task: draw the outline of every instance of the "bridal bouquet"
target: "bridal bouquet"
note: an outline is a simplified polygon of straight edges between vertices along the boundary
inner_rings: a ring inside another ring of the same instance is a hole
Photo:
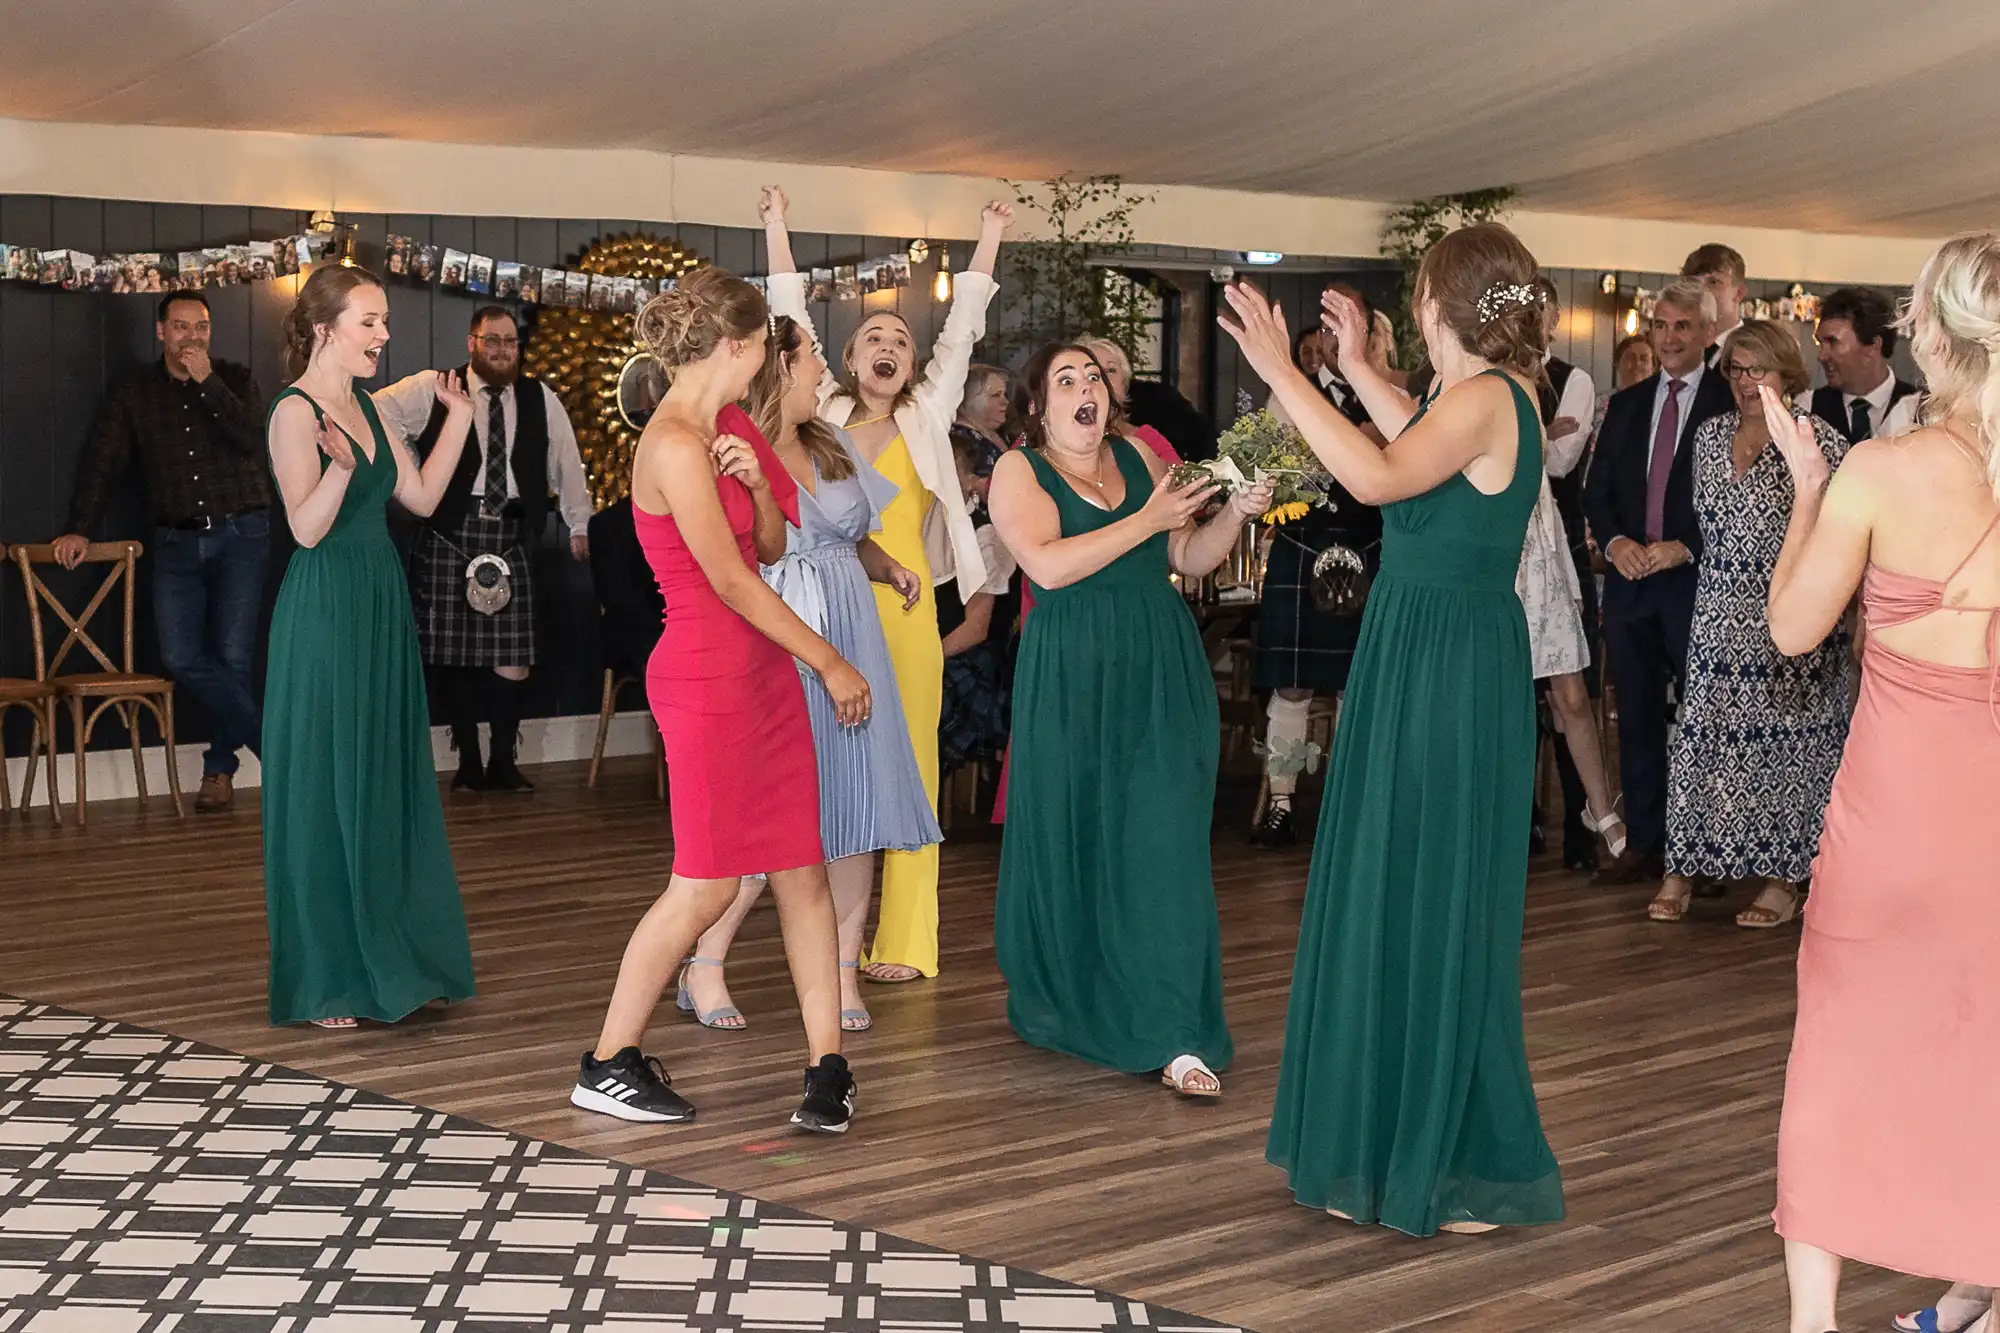
[[[1280,524],[1303,517],[1314,506],[1330,506],[1329,474],[1294,427],[1281,422],[1267,410],[1245,411],[1218,439],[1218,458],[1209,462],[1182,462],[1171,471],[1169,481],[1177,487],[1200,481],[1213,481],[1233,495],[1268,479],[1276,484],[1272,507],[1262,516],[1265,523]]]

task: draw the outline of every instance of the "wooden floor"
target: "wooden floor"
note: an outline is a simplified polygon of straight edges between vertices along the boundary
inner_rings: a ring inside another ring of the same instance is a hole
[[[750,919],[732,972],[734,996],[753,1024],[743,1035],[702,1031],[664,1007],[650,1042],[703,1113],[690,1128],[630,1128],[570,1110],[565,1099],[579,1052],[592,1040],[626,934],[669,870],[666,827],[643,760],[612,764],[594,793],[575,769],[542,769],[536,796],[447,800],[482,989],[463,1009],[349,1035],[266,1027],[262,871],[255,793],[230,814],[176,822],[163,807],[102,806],[86,831],[50,829],[44,815],[0,824],[0,990],[165,1030],[506,1128],[937,1245],[1270,1332],[1782,1329],[1786,1304],[1779,1247],[1768,1222],[1797,933],[1734,930],[1722,905],[1704,902],[1680,929],[1643,922],[1644,889],[1605,894],[1556,871],[1531,881],[1524,962],[1528,1039],[1549,1136],[1565,1171],[1570,1219],[1558,1227],[1423,1242],[1342,1224],[1295,1205],[1264,1156],[1307,854],[1257,855],[1242,848],[1232,811],[1216,844],[1229,1011],[1238,1051],[1221,1103],[1178,1103],[1156,1085],[1029,1049],[1012,1039],[990,944],[997,843],[972,836],[945,849],[943,974],[936,982],[868,991],[879,1025],[848,1047],[861,1082],[861,1119],[845,1141],[805,1140],[780,1131],[798,1093],[803,1048],[768,906]],[[1932,1284],[1853,1269],[1845,1327],[1873,1329],[1932,1294]]]

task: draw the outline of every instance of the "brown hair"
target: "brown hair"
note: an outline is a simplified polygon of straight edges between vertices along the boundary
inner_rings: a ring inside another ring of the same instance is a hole
[[[779,315],[773,320],[765,360],[750,385],[745,402],[746,409],[768,441],[775,445],[784,433],[782,402],[789,388],[785,373],[802,348],[809,345],[805,332],[791,317]],[[829,425],[815,416],[796,426],[797,437],[823,479],[842,480],[856,476],[855,462]]]
[[[855,326],[843,343],[839,375],[843,388],[859,403],[859,378],[850,365],[858,338],[872,320],[881,317],[892,318],[901,323],[912,344],[912,367],[909,381],[898,391],[891,405],[891,412],[898,410],[914,400],[914,386],[921,368],[916,361],[915,335],[908,322],[897,310],[879,310],[868,314]]]
[[[1412,290],[1412,310],[1428,300],[1436,304],[1439,320],[1456,338],[1462,350],[1489,363],[1535,379],[1544,377],[1543,357],[1548,344],[1542,323],[1542,299],[1534,284],[1538,275],[1538,261],[1509,229],[1495,222],[1462,227],[1437,241],[1422,259]]]
[[[681,278],[673,288],[649,300],[634,318],[634,334],[670,375],[673,369],[704,359],[725,341],[747,339],[769,318],[765,296],[747,281],[711,264]]]
[[[1859,345],[1880,341],[1884,357],[1893,356],[1898,343],[1897,312],[1889,297],[1876,289],[1867,287],[1842,287],[1821,299],[1818,319],[1846,319]]]
[[[1109,378],[1091,350],[1081,343],[1057,341],[1046,344],[1031,357],[1021,373],[1015,389],[1015,406],[1026,445],[1031,448],[1045,448],[1048,442],[1045,417],[1048,379],[1055,362],[1066,353],[1079,354],[1098,370],[1105,383],[1107,405],[1110,401]],[[1106,439],[1114,435],[1113,423],[1119,418],[1112,403],[1105,424]]]
[[[1697,248],[1686,257],[1680,275],[1689,279],[1718,274],[1734,277],[1739,283],[1746,280],[1747,272],[1744,257],[1733,248],[1720,243],[1708,243]]]
[[[1811,382],[1798,341],[1791,333],[1768,321],[1746,320],[1727,335],[1717,353],[1716,368],[1727,376],[1732,356],[1739,348],[1757,359],[1778,376],[1781,396],[1789,399],[1809,388]]]
[[[305,370],[318,343],[321,329],[330,330],[347,307],[354,291],[367,286],[381,287],[380,280],[366,268],[327,264],[316,268],[304,282],[283,323],[289,374],[298,375]]]

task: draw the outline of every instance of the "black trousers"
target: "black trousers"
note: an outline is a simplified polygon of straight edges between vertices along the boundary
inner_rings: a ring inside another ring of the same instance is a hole
[[[1668,737],[1671,718],[1668,689],[1684,687],[1697,577],[1692,564],[1633,583],[1614,573],[1608,575],[1605,597],[1605,640],[1617,697],[1620,767],[1630,852],[1638,857],[1664,854],[1669,765]]]

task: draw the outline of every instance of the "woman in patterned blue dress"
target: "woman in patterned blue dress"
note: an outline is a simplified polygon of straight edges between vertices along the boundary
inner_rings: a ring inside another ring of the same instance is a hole
[[[1737,399],[1738,410],[1715,417],[1698,429],[1693,441],[1695,504],[1703,541],[1680,727],[1669,773],[1667,878],[1648,910],[1653,921],[1678,922],[1688,913],[1694,876],[1765,882],[1755,901],[1736,916],[1742,927],[1767,930],[1793,920],[1820,840],[1821,823],[1845,744],[1849,713],[1850,639],[1841,627],[1813,652],[1788,659],[1778,651],[1767,624],[1767,600],[1795,497],[1790,471],[1770,441],[1757,391],[1767,382],[1789,399],[1810,385],[1796,338],[1766,321],[1746,321],[1726,339],[1715,361]],[[1815,436],[1831,467],[1838,466],[1849,444],[1833,427],[1814,418]]]
[[[799,486],[799,525],[789,528],[787,554],[763,574],[792,608],[860,671],[870,686],[874,704],[870,719],[857,727],[843,727],[818,676],[803,671],[819,778],[822,836],[839,922],[843,1030],[858,1031],[873,1025],[857,985],[858,958],[875,879],[876,854],[884,850],[915,851],[943,840],[917,765],[871,582],[895,587],[907,609],[916,605],[921,589],[917,575],[893,560],[869,538],[899,490],[859,456],[846,434],[818,419],[816,392],[824,367],[806,331],[787,316],[774,321],[766,359],[749,392],[749,410]],[[734,935],[764,887],[762,878],[750,878],[732,908],[701,938],[683,976],[678,1004],[706,1026],[734,1030],[746,1023],[729,1000],[721,969]]]

